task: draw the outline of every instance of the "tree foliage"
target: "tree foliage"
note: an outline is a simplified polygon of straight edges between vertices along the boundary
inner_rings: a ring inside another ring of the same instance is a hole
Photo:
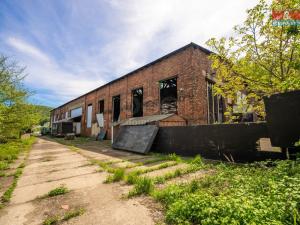
[[[272,25],[272,20],[271,15],[272,9],[280,10],[287,9],[300,9],[300,2],[297,0],[292,0],[280,1],[269,4],[264,0],[260,0],[258,4],[253,8],[247,11],[247,17],[243,24],[234,27],[234,37],[217,39],[213,38],[206,42],[216,54],[211,54],[212,66],[216,73],[216,84],[214,89],[216,94],[220,94],[236,103],[243,104],[243,108],[255,112],[263,118],[265,114],[262,98],[271,94],[285,92],[293,90],[300,89],[300,28],[296,26],[283,26],[277,27]],[[240,92],[246,93],[246,97],[242,101],[238,101],[236,94]],[[229,106],[227,109],[230,116],[233,111],[233,108]]]
[[[24,74],[24,69],[20,67],[14,62],[4,56],[0,56],[0,138],[6,138],[19,137],[20,133],[29,129],[34,125],[40,123],[42,117],[40,112],[35,105],[28,104],[27,99],[31,93],[23,86]]]

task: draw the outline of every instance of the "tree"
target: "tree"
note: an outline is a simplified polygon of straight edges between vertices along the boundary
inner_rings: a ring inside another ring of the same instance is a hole
[[[6,138],[19,137],[20,133],[29,129],[35,124],[38,124],[41,118],[40,114],[38,112],[34,106],[27,103],[27,99],[31,93],[23,87],[24,73],[24,68],[19,67],[16,63],[11,61],[6,57],[0,55],[0,138]]]
[[[216,84],[214,88],[215,94],[219,94],[235,103],[239,103],[241,108],[253,111],[263,119],[265,115],[262,98],[271,94],[300,89],[300,31],[299,26],[283,26],[277,27],[272,25],[272,20],[271,15],[272,9],[280,10],[285,9],[300,9],[300,4],[299,0],[289,0],[274,2],[270,5],[264,0],[260,0],[258,4],[253,8],[247,11],[247,17],[243,24],[234,27],[235,36],[228,38],[222,38],[218,40],[214,38],[210,39],[207,43],[215,53],[211,55],[212,66],[216,73]],[[246,94],[242,101],[238,101],[237,93],[241,92]],[[227,115],[232,115],[233,107],[229,106],[227,109]]]

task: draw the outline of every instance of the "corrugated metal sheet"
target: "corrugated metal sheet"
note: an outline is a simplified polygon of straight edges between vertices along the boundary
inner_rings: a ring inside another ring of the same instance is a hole
[[[175,115],[173,114],[163,114],[161,115],[153,115],[149,116],[139,117],[130,118],[124,121],[120,122],[117,124],[116,125],[126,126],[131,125],[145,125],[154,122],[163,120],[169,117]]]

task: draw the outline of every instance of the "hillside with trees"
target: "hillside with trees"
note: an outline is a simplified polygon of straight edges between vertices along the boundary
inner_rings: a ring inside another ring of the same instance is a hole
[[[45,106],[37,106],[29,103],[28,99],[32,94],[31,90],[26,89],[23,83],[25,76],[24,72],[24,68],[20,67],[18,64],[7,57],[0,55],[0,140],[5,140],[8,138],[18,138],[23,133],[31,129],[34,125],[38,125],[43,124],[49,120],[49,112],[50,108]]]

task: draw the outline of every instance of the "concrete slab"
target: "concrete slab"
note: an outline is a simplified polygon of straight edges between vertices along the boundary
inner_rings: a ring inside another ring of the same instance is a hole
[[[11,201],[12,204],[18,204],[27,202],[35,199],[38,197],[48,193],[51,190],[63,185],[64,186],[71,190],[83,188],[93,186],[100,183],[103,183],[107,176],[103,173],[91,173],[89,174],[85,174],[81,176],[79,176],[58,180],[49,182],[41,183],[25,186],[17,187],[14,192],[13,197]]]
[[[60,158],[56,160],[47,161],[41,162],[35,162],[31,164],[30,163],[27,167],[31,168],[30,169],[38,167],[42,167],[51,166],[55,167],[57,165],[67,163],[73,162],[71,163],[83,161],[83,160],[87,161],[81,156],[77,155],[77,156],[72,157],[72,159],[68,158]]]
[[[17,186],[14,192],[10,203],[7,207],[0,211],[0,224],[27,225],[42,224],[46,217],[58,213],[66,213],[60,206],[66,204],[72,207],[84,207],[86,211],[83,215],[70,220],[63,224],[79,224],[116,225],[123,224],[138,225],[142,224],[149,225],[154,225],[155,221],[153,218],[152,211],[135,199],[129,200],[121,200],[121,189],[119,184],[102,184],[108,175],[105,172],[95,173],[95,170],[99,167],[90,165],[90,157],[85,157],[79,154],[73,154],[74,152],[55,142],[39,139],[38,143],[34,145],[30,155],[31,160],[28,160],[23,174],[20,178]],[[48,198],[36,200],[37,197],[45,194],[61,185],[65,186],[72,191],[64,195]],[[106,160],[120,160],[120,158],[99,153],[89,155]],[[48,156],[54,156],[51,161],[43,161],[42,159]]]
[[[54,166],[53,165],[49,165],[37,166],[33,167],[29,165],[28,167],[25,167],[25,171],[23,172],[23,176],[29,175],[32,174],[49,173],[57,171],[62,170],[79,167],[84,166],[89,164],[89,162],[87,160],[83,159],[84,160],[73,162],[63,163],[59,163]],[[29,167],[30,169],[27,168]]]
[[[10,224],[17,225],[25,225],[27,220],[26,216],[34,210],[34,208],[35,208],[33,203],[29,202],[30,203],[15,205],[11,205],[6,208],[2,209],[0,212],[0,224],[7,225],[12,225]]]
[[[60,180],[74,177],[78,176],[85,175],[97,172],[98,166],[88,166],[84,167],[81,167],[65,169],[63,172],[61,170],[45,174],[40,174],[42,173],[37,174],[33,174],[22,177],[24,178],[18,183],[18,187],[20,187],[38,184],[46,182],[56,181]]]

